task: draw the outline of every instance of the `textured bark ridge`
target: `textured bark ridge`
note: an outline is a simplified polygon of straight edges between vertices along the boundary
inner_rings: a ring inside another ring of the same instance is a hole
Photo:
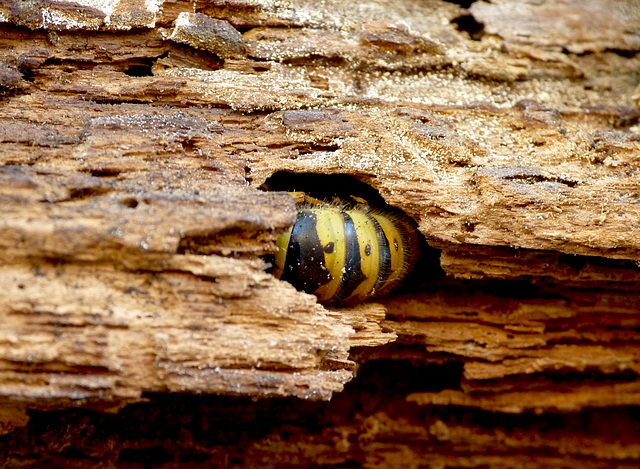
[[[639,86],[640,8],[635,0],[614,2],[422,1],[284,1],[0,0],[0,425],[0,458],[9,465],[255,467],[636,467],[640,462],[640,189]],[[385,202],[412,217],[428,245],[414,275],[401,292],[380,301],[343,309],[327,308],[268,273],[276,237],[295,220],[294,199],[284,192],[262,190],[278,178],[301,191],[307,174],[341,175],[375,190]]]

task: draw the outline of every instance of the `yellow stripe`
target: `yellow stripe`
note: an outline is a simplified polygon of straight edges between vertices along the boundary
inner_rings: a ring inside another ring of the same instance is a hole
[[[278,236],[276,241],[276,245],[277,249],[275,257],[275,268],[273,271],[273,275],[277,278],[281,278],[284,270],[287,250],[290,240],[293,227],[290,227],[288,231]]]
[[[368,296],[373,289],[376,283],[379,271],[379,250],[375,228],[375,226],[367,214],[360,210],[347,210],[346,212],[353,220],[358,238],[360,251],[361,261],[360,266],[363,273],[367,279],[357,287],[349,297],[345,298],[345,300]]]
[[[330,282],[320,287],[314,292],[318,297],[320,302],[327,301],[334,297],[342,281],[343,271],[345,263],[345,254],[346,248],[344,228],[342,213],[340,209],[336,207],[327,207],[323,208],[311,208],[317,216],[318,220],[317,225],[317,233],[323,247],[326,247],[330,243],[334,243],[333,252],[329,253],[325,251],[324,256],[326,266],[332,277]]]
[[[382,228],[389,242],[391,259],[391,272],[386,282],[379,290],[382,290],[389,285],[404,277],[406,270],[406,266],[407,246],[404,246],[403,237],[393,221],[385,215],[378,213],[372,213]]]

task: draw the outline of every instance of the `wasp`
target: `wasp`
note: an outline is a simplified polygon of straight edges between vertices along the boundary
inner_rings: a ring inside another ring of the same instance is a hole
[[[316,295],[321,303],[338,305],[361,302],[371,298],[385,296],[400,285],[416,264],[419,253],[419,236],[414,223],[406,215],[371,207],[365,204],[345,205],[341,203],[319,201],[311,198],[312,202],[304,202],[297,205],[297,220],[289,230],[277,237],[274,276],[290,283],[299,290]]]

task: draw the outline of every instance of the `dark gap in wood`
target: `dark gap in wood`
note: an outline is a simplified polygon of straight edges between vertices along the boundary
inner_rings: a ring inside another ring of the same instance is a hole
[[[484,25],[476,20],[473,15],[469,14],[457,17],[451,21],[456,27],[459,31],[467,33],[472,40],[477,41],[481,40],[485,33],[484,29]]]

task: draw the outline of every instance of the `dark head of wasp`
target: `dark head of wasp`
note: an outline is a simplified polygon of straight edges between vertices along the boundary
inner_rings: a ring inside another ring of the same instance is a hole
[[[288,231],[278,237],[273,275],[290,283],[299,290],[315,294],[321,303],[336,304],[351,304],[386,295],[398,287],[414,267],[419,257],[420,236],[414,222],[402,213],[370,205],[359,197],[334,197],[328,200],[315,199],[299,192],[293,192],[298,202],[296,222]]]

